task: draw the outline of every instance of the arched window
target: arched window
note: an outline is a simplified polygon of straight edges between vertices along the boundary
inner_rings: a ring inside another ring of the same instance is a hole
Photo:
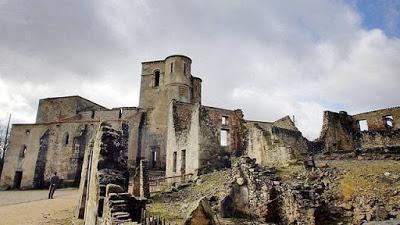
[[[160,78],[160,73],[157,69],[157,71],[155,71],[154,76],[154,80],[155,78],[154,83],[154,87],[158,87],[159,86]]]
[[[69,144],[69,134],[67,133],[66,132],[64,140],[64,144],[65,146]]]
[[[24,158],[26,154],[27,150],[27,146],[25,145],[23,145],[20,151],[20,158]]]

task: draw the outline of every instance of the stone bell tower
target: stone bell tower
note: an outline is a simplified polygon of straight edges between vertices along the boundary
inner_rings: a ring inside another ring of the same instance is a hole
[[[201,103],[201,79],[191,75],[191,67],[192,61],[189,57],[181,55],[171,55],[163,60],[144,62],[142,64],[141,84],[140,93],[139,107],[146,110],[146,114],[145,125],[142,129],[143,133],[140,152],[142,158],[148,159],[150,168],[157,169],[165,169],[167,125],[168,115],[168,109],[169,103],[173,100],[188,103]]]

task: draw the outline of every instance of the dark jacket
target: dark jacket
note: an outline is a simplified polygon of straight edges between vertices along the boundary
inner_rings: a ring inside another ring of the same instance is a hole
[[[59,182],[59,177],[56,175],[55,175],[51,177],[50,180],[50,185],[52,185],[57,186]]]

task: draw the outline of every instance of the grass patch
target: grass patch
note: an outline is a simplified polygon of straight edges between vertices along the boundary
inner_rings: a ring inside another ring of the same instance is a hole
[[[327,163],[331,166],[338,168],[343,174],[339,181],[339,190],[344,201],[348,201],[358,195],[362,195],[373,196],[390,205],[400,204],[400,195],[395,193],[400,189],[400,181],[392,182],[386,179],[384,173],[387,172],[394,175],[400,175],[400,161],[384,160],[373,160],[369,161],[349,160],[334,160],[332,161],[324,161],[321,163]]]

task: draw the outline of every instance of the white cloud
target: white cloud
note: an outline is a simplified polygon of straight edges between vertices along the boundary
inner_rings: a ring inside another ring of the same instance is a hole
[[[352,6],[340,1],[317,0],[305,1],[262,1],[226,0],[205,2],[200,0],[188,1],[181,0],[167,1],[58,1],[44,0],[40,5],[17,0],[0,3],[0,30],[4,35],[0,36],[0,84],[2,88],[0,98],[1,118],[5,118],[4,112],[12,111],[18,121],[33,122],[38,98],[54,96],[79,94],[106,106],[137,105],[138,101],[141,61],[161,59],[170,54],[185,54],[193,59],[193,75],[203,78],[203,104],[231,108],[242,108],[247,119],[274,121],[286,115],[295,115],[298,126],[307,137],[315,138],[320,132],[323,110],[347,110],[351,113],[399,104],[397,87],[400,80],[400,39],[389,38],[379,30],[366,31],[361,26],[361,18]]]

